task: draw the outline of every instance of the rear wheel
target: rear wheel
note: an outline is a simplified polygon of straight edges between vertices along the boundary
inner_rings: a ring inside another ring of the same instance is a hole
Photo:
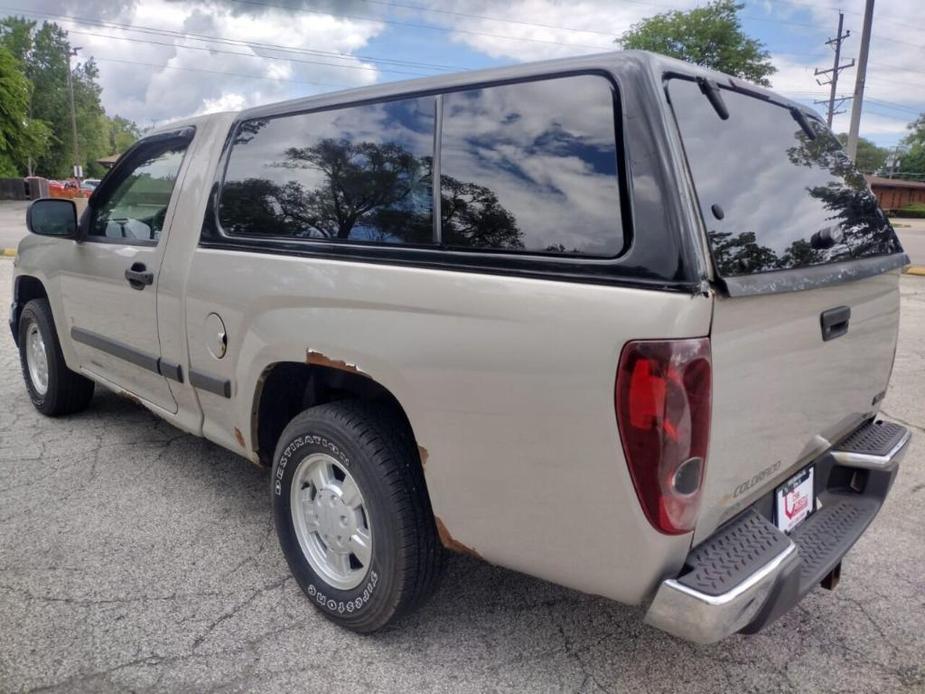
[[[94,382],[67,368],[55,329],[50,307],[47,299],[33,299],[25,305],[20,316],[18,338],[22,374],[33,405],[42,413],[51,416],[70,414],[85,409],[91,399],[94,391]]]
[[[443,554],[437,536],[417,451],[410,436],[401,435],[404,428],[400,418],[365,402],[348,400],[321,405],[297,415],[282,433],[274,458],[272,490],[275,521],[280,544],[295,578],[312,603],[331,621],[365,634],[379,629],[420,603],[433,589],[443,568]]]

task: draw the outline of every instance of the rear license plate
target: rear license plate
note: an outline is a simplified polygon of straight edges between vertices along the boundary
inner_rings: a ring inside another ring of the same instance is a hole
[[[815,504],[813,482],[813,467],[808,467],[789,480],[775,491],[775,503],[777,527],[785,533],[789,533],[813,511]]]

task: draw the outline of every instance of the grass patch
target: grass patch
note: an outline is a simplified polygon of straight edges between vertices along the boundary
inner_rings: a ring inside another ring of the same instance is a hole
[[[925,203],[913,203],[894,211],[892,216],[898,217],[915,218],[925,218]]]

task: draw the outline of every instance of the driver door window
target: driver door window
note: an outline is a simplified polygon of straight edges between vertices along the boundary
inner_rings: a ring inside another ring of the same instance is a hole
[[[82,371],[111,383],[144,401],[170,412],[178,410],[166,372],[162,371],[157,314],[157,295],[160,271],[185,170],[184,154],[193,142],[191,133],[186,138],[182,134],[168,141],[140,142],[100,185],[89,202],[84,243],[78,243],[68,258],[68,267],[60,275],[62,300],[76,355]],[[173,377],[179,381],[181,372],[178,367]],[[147,277],[147,282],[132,278]]]
[[[129,173],[97,210],[88,232],[88,240],[108,240],[126,243],[156,244],[160,237],[164,224],[167,209],[184,155],[185,147],[153,153]]]

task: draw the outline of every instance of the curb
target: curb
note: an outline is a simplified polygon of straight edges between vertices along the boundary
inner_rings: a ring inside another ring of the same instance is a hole
[[[2,248],[0,251],[0,257],[16,257],[17,253],[16,249],[10,248]]]

